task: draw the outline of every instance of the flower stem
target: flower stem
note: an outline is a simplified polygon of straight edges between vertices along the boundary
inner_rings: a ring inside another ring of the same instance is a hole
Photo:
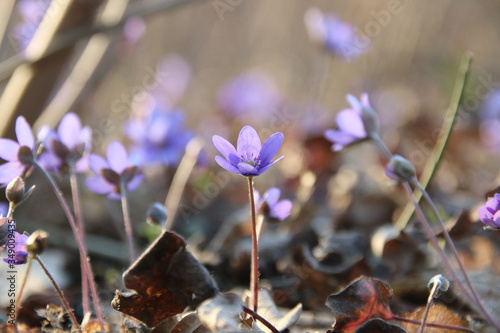
[[[16,317],[17,319],[18,308],[19,310],[22,295],[26,284],[27,278],[31,268],[32,264],[32,260],[33,258],[31,254],[29,254],[27,260],[27,262],[25,270],[22,278],[20,287],[15,302],[15,308]]]
[[[251,177],[247,177],[248,181],[249,197],[251,209],[252,235],[252,242],[250,276],[250,290],[251,294],[249,307],[255,312],[257,312],[258,304],[258,281],[259,277],[258,256],[258,241],[257,237],[256,214],[255,207],[254,192],[253,177],[249,176]]]
[[[130,218],[129,208],[127,198],[127,192],[125,184],[122,183],[120,186],[120,193],[124,222],[128,251],[130,263],[131,265],[135,260],[136,256],[135,255],[135,248],[133,238],[133,233]]]
[[[87,252],[85,244],[80,236],[74,217],[72,213],[68,204],[63,196],[61,191],[56,183],[53,178],[47,170],[41,166],[38,162],[34,161],[34,165],[42,172],[45,177],[49,182],[57,198],[67,217],[79,249],[80,254],[87,257]],[[97,290],[93,277],[92,268],[88,260],[84,260],[84,264],[86,267],[87,272],[89,272],[88,276],[92,277],[90,285],[94,306],[98,320],[102,330],[106,329],[105,328],[104,321],[101,308],[99,302]]]
[[[275,333],[279,333],[279,330],[274,327],[271,323],[261,316],[254,311],[249,308],[245,306],[243,306],[243,308],[244,312],[245,312],[254,318],[259,321],[268,328],[271,332]]]
[[[485,309],[476,292],[469,278],[462,261],[452,239],[451,238],[448,232],[444,222],[441,217],[433,201],[430,197],[428,193],[419,182],[415,177],[413,182],[414,186],[421,192],[423,196],[430,206],[433,213],[438,220],[442,231],[448,245],[455,259],[464,278],[466,284],[470,291],[474,301],[473,303],[477,305],[481,311],[496,328],[500,331],[500,323]]]
[[[41,260],[38,255],[33,258],[39,263],[39,264],[42,269],[49,279],[58,295],[62,303],[72,322],[73,323],[72,328],[78,330],[78,332],[82,332],[81,328],[68,302],[64,296],[62,291],[48,270]]]
[[[80,236],[83,242],[85,241],[85,228],[83,220],[83,216],[81,208],[81,204],[78,187],[78,182],[75,170],[73,165],[70,165],[69,170],[71,191],[72,193],[72,199],[76,222]],[[90,312],[89,286],[89,282],[92,278],[87,270],[87,266],[83,263],[88,259],[80,252],[81,279],[82,287],[82,298],[83,310],[84,314]]]

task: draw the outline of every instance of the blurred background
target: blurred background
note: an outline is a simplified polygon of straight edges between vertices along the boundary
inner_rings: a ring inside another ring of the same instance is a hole
[[[0,5],[2,43],[0,50],[0,136],[15,139],[14,124],[16,117],[23,114],[36,132],[43,125],[55,127],[66,112],[76,112],[93,133],[93,153],[104,154],[111,140],[119,140],[129,147],[135,142],[127,123],[156,108],[183,115],[176,136],[187,138],[170,161],[143,168],[147,179],[130,197],[134,225],[144,248],[153,237],[144,222],[147,208],[153,201],[164,202],[188,138],[199,137],[205,143],[181,200],[173,228],[206,250],[218,248],[209,242],[226,220],[246,219],[247,194],[244,180],[221,169],[214,161],[213,134],[220,135],[235,143],[239,130],[245,125],[253,125],[263,140],[276,131],[285,133],[285,142],[280,154],[287,157],[255,182],[261,192],[274,185],[282,188],[283,196],[294,200],[294,217],[280,228],[296,231],[312,225],[313,231],[362,229],[370,233],[382,225],[396,221],[407,198],[382,175],[386,160],[367,142],[334,154],[322,132],[336,126],[335,113],[349,106],[345,94],[369,93],[371,104],[380,117],[381,135],[392,151],[407,157],[420,173],[427,162],[445,118],[462,59],[471,52],[473,59],[454,130],[443,160],[430,187],[445,217],[455,217],[465,210],[475,211],[484,201],[485,193],[499,185],[498,171],[500,147],[500,121],[500,69],[497,56],[500,52],[500,3],[496,1],[428,1],[392,0],[388,1],[192,0],[93,1],[3,0]],[[101,277],[117,286],[126,261],[121,240],[121,212],[119,204],[83,189],[83,202],[89,244]],[[64,216],[45,181],[35,172],[27,181],[38,186],[34,194],[16,214],[19,231],[43,228],[49,231],[54,249],[75,248]],[[108,261],[118,262],[116,271],[106,272]],[[68,191],[69,181],[61,175],[62,191]],[[112,298],[114,289],[102,292]],[[66,280],[71,285],[78,273]]]

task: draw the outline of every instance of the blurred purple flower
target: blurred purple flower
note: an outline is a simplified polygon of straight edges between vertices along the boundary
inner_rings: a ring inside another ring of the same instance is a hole
[[[491,227],[500,228],[500,194],[496,193],[493,198],[487,201],[487,203],[479,208],[478,213],[480,220],[485,224]]]
[[[12,257],[3,258],[3,261],[7,263],[16,265],[25,264],[28,258],[28,251],[26,245],[26,241],[29,236],[15,232],[14,233],[14,239],[13,241],[10,235],[7,238],[7,244],[6,246],[9,250],[12,249],[10,245],[14,241],[14,249],[13,247],[14,253]]]
[[[0,217],[5,217],[7,215],[9,207],[9,204],[5,202],[0,202]]]
[[[135,16],[129,18],[125,23],[123,27],[123,34],[124,38],[129,44],[133,45],[137,43],[143,36],[146,30],[146,26],[144,20],[140,17]]]
[[[334,151],[338,151],[342,149],[346,146],[360,140],[365,139],[368,135],[362,120],[362,110],[364,107],[371,108],[367,94],[365,93],[361,95],[361,102],[352,95],[347,95],[347,99],[351,107],[340,111],[336,116],[336,120],[338,128],[337,130],[329,129],[325,131],[325,137],[334,144],[333,149]]]
[[[237,143],[237,149],[229,142],[225,139],[217,135],[213,135],[213,142],[215,146],[223,156],[216,156],[215,159],[220,166],[229,171],[246,176],[256,176],[262,174],[272,165],[283,158],[283,156],[272,162],[271,160],[279,150],[282,144],[284,137],[282,133],[275,133],[265,141],[262,146],[257,133],[253,127],[249,126],[244,126],[240,132]]]
[[[56,173],[68,168],[69,165],[74,166],[76,172],[80,173],[85,172],[88,168],[88,157],[91,147],[92,134],[89,126],[82,127],[81,121],[77,115],[73,113],[67,113],[61,120],[56,132],[47,126],[42,127],[38,133],[38,139],[44,143],[46,151],[40,155],[39,160],[40,164],[50,171]]]
[[[410,182],[415,178],[416,171],[413,165],[405,158],[399,155],[394,155],[388,163],[384,171],[385,175],[391,179],[399,182],[404,181]]]
[[[329,51],[342,56],[347,60],[350,60],[360,55],[365,52],[367,46],[359,42],[360,37],[356,33],[355,28],[350,24],[339,19],[333,14],[326,14],[317,8],[311,8],[306,11],[304,18],[305,26],[310,38],[314,41],[325,47]]]
[[[128,192],[136,190],[139,186],[144,176],[139,173],[138,166],[130,161],[124,146],[119,141],[112,141],[107,148],[107,160],[98,155],[94,154],[89,154],[89,167],[98,176],[86,178],[86,186],[92,191],[99,194],[106,194],[111,199],[120,199],[121,187],[124,186]]]
[[[281,98],[276,85],[269,76],[262,72],[254,71],[242,75],[234,79],[221,88],[217,101],[220,109],[225,113],[232,116],[255,115],[269,116],[275,111],[281,102]]]
[[[32,164],[28,161],[34,157],[35,140],[31,129],[25,118],[23,116],[19,116],[16,120],[15,130],[17,139],[17,142],[9,139],[0,138],[0,158],[8,162],[0,165],[0,187],[4,187],[11,181],[22,174],[25,168],[30,166]],[[25,147],[22,152],[24,156],[19,156],[20,148]]]
[[[159,93],[155,95],[155,99],[157,100],[158,104],[162,105],[167,109],[173,109],[184,94],[190,81],[192,71],[188,63],[180,56],[176,54],[170,54],[163,59],[156,73],[156,79],[160,86]]]
[[[499,132],[500,124],[500,89],[496,89],[489,93],[485,98],[481,106],[480,111],[480,136],[483,143],[490,149],[497,152],[500,152],[500,130]]]
[[[19,0],[17,3],[17,8],[22,20],[14,27],[13,36],[17,42],[20,49],[22,50],[26,49],[37,30],[50,4],[51,0]]]
[[[277,220],[282,221],[288,217],[291,213],[292,203],[289,199],[279,200],[281,192],[278,188],[273,187],[264,193],[263,197],[260,197],[259,191],[255,191],[256,210],[270,220]]]
[[[131,156],[131,160],[141,165],[153,164],[157,163],[172,166],[178,164],[185,150],[187,144],[194,135],[183,126],[185,117],[182,111],[169,111],[153,106],[153,110],[142,117],[128,120],[125,124],[124,130],[127,137],[132,141]]]

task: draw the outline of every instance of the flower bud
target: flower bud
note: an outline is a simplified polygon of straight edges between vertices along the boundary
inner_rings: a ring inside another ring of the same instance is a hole
[[[443,275],[439,274],[432,277],[427,286],[432,295],[429,295],[433,298],[436,298],[440,296],[441,292],[446,292],[450,285],[450,283]]]
[[[43,230],[36,230],[35,232],[30,235],[26,241],[26,245],[28,252],[29,253],[35,255],[41,254],[46,246],[49,234]]]
[[[164,205],[160,203],[156,202],[152,204],[151,204],[148,209],[146,214],[147,222],[154,225],[158,225],[164,228],[165,228],[166,222],[168,216],[167,211]]]
[[[399,155],[394,155],[390,162],[387,165],[385,172],[386,176],[394,180],[399,181],[411,181],[415,175],[416,171],[413,165],[406,159]]]
[[[22,178],[18,176],[9,183],[6,188],[6,197],[11,205],[15,207],[19,206],[23,202],[29,197],[36,186],[32,186],[26,193],[25,188],[25,183]]]
[[[361,118],[366,132],[369,137],[373,137],[374,135],[378,133],[379,128],[379,124],[378,117],[375,111],[370,107],[363,106],[361,110]]]

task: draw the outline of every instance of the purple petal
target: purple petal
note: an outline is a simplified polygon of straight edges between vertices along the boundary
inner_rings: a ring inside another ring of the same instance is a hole
[[[79,118],[76,114],[72,113],[68,113],[62,118],[60,123],[58,127],[58,134],[60,141],[66,145],[70,150],[74,148],[79,142],[79,136],[81,128],[81,122]]]
[[[96,174],[99,175],[102,168],[103,169],[109,169],[110,167],[107,161],[102,157],[96,154],[90,154],[88,157],[88,161],[90,169]]]
[[[135,175],[132,179],[127,185],[127,191],[131,192],[136,190],[140,185],[143,179],[144,179],[144,175],[142,174],[137,174],[139,175]]]
[[[92,142],[92,131],[90,127],[88,126],[86,126],[82,128],[79,134],[78,141],[80,143],[84,143],[86,151],[90,150]]]
[[[272,162],[271,162],[265,166],[262,167],[258,169],[257,175],[259,175],[263,173],[271,166],[277,162],[284,158],[284,156],[281,157],[277,159]]]
[[[85,181],[85,183],[88,189],[95,193],[100,194],[107,194],[114,191],[115,187],[109,183],[105,181],[102,177],[88,177]]]
[[[37,133],[37,139],[42,142],[47,147],[45,148],[49,149],[49,140],[50,140],[56,136],[55,132],[53,130],[50,126],[45,125],[40,128]]]
[[[495,227],[500,227],[500,211],[498,211],[493,215],[492,220],[492,221]]]
[[[259,138],[257,133],[253,127],[249,126],[244,126],[240,132],[237,143],[237,151],[239,156],[244,155],[247,153],[249,154],[253,153],[255,156],[259,154],[261,150],[261,142]]]
[[[276,204],[272,209],[270,215],[271,217],[276,218],[280,220],[283,220],[289,216],[291,212],[292,208],[292,202],[289,200],[285,199]]]
[[[89,168],[89,156],[84,156],[78,160],[75,165],[75,169],[76,173],[82,173],[86,172]]]
[[[274,188],[269,189],[264,195],[263,199],[267,202],[270,207],[273,207],[278,202],[281,192],[278,188],[272,187]]]
[[[20,163],[20,162],[15,161],[13,162],[8,162],[4,164],[0,165],[0,187],[4,187],[5,186],[16,177],[20,175],[23,171],[25,167],[25,166]]]
[[[284,135],[279,132],[274,134],[265,141],[260,152],[260,158],[261,162],[263,165],[267,165],[270,161],[277,153],[281,147],[282,143],[283,143]]]
[[[339,130],[335,130],[329,129],[325,131],[325,137],[330,141],[333,143],[339,144],[344,146],[349,144],[356,140],[356,138],[352,135],[348,133]]]
[[[338,113],[336,119],[339,129],[343,131],[359,138],[366,137],[366,132],[361,118],[361,114],[357,111],[350,109],[344,109]]]
[[[350,94],[349,93],[346,97],[347,101],[348,101],[352,108],[353,109],[359,112],[362,108],[362,104],[361,103],[357,98]]]
[[[370,102],[369,101],[369,97],[367,93],[363,93],[362,95],[361,93],[361,98],[360,98],[362,106],[365,107],[371,108]]]
[[[0,138],[0,158],[1,158],[7,161],[17,161],[18,159],[17,155],[20,147],[20,145],[16,142],[12,140],[8,139]]]
[[[244,162],[239,162],[241,163],[238,163],[237,167],[240,171],[239,173],[243,174],[244,175],[256,175],[260,174],[257,168],[249,164]]]
[[[129,166],[128,156],[124,146],[118,141],[114,141],[109,144],[107,151],[107,158],[110,168],[120,174],[121,174],[123,170]]]
[[[21,146],[26,146],[34,150],[34,146],[35,140],[30,126],[26,120],[23,116],[19,116],[16,121],[16,128],[15,128],[17,140]]]
[[[220,156],[216,156],[215,159],[216,161],[220,166],[228,171],[233,172],[239,174],[241,174],[241,171],[236,167],[222,157]]]
[[[231,143],[222,137],[217,135],[214,135],[212,139],[213,142],[215,146],[223,156],[226,160],[230,161],[232,165],[233,164],[235,165],[237,164],[239,159],[237,151]]]

